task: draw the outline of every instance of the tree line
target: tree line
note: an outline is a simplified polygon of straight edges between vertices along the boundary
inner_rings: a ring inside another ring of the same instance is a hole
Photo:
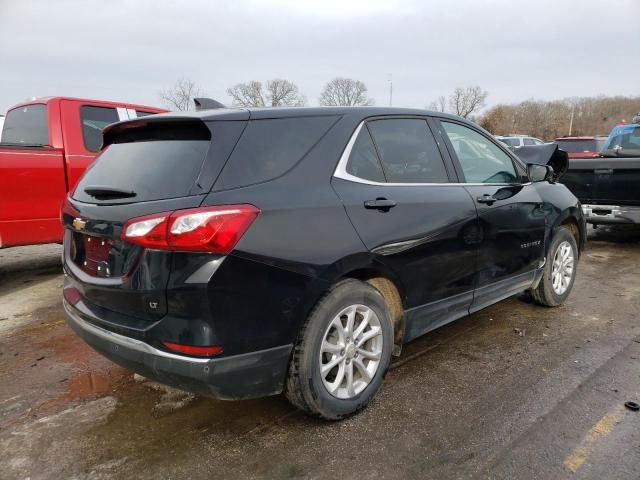
[[[236,84],[225,91],[232,98],[232,107],[298,107],[307,105],[307,99],[296,84],[288,80],[276,78],[264,82],[257,80]],[[357,106],[374,105],[374,100],[368,96],[368,90],[364,82],[344,77],[337,77],[326,83],[319,98],[319,104],[323,106]],[[159,92],[160,99],[168,108],[182,111],[193,109],[193,98],[201,97],[206,95],[200,86],[188,79],[179,79],[171,88]]]
[[[477,120],[480,125],[495,135],[520,134],[526,134],[546,140],[551,140],[564,136],[578,136],[607,135],[614,126],[623,121],[629,122],[640,109],[640,97],[608,96],[599,96],[595,97],[580,97],[551,101],[529,100],[516,104],[500,104],[492,107],[482,114]]]
[[[449,96],[440,96],[426,107],[436,111],[451,113],[474,121],[494,135],[524,134],[547,140],[570,135],[576,136],[606,134],[620,121],[629,121],[640,109],[640,97],[609,96],[579,97],[560,100],[546,101],[530,99],[516,104],[498,104],[480,113],[485,106],[488,93],[479,86],[456,87]],[[278,78],[265,81],[254,80],[230,86],[226,91],[235,107],[272,107],[287,106],[294,107],[307,105],[307,99],[296,84],[288,80]],[[368,90],[364,82],[350,78],[338,77],[326,83],[317,102],[323,106],[352,106],[375,105],[374,99],[368,96]],[[160,98],[168,108],[176,110],[188,110],[193,108],[193,97],[206,96],[202,88],[189,79],[179,79],[171,88],[160,92]]]

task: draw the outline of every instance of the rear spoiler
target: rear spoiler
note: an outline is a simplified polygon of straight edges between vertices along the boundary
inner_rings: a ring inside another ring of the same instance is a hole
[[[203,98],[195,98],[193,99],[195,106],[195,110],[198,111],[202,110],[213,109],[226,108],[225,105],[215,100],[210,98],[206,98],[202,97]]]
[[[557,180],[568,170],[569,164],[568,153],[558,148],[558,143],[549,143],[549,144],[525,146],[520,147],[513,150],[517,157],[526,164],[531,164],[548,165],[552,167],[554,171],[554,179]]]

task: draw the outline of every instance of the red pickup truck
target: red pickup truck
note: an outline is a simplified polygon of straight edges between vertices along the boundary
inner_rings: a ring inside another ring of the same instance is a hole
[[[93,161],[102,145],[102,128],[111,123],[166,111],[155,107],[64,97],[48,97],[35,99],[12,107],[6,115],[2,131],[0,147],[0,248],[21,245],[61,242],[63,233],[59,218],[60,207],[67,192],[71,190],[88,165]]]

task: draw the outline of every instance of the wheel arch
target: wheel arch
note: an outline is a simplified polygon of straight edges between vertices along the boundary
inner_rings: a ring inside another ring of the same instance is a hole
[[[554,235],[558,228],[566,228],[575,238],[578,249],[578,255],[580,255],[584,248],[586,241],[586,228],[582,213],[580,206],[572,207],[566,210],[559,215],[554,223],[552,230],[552,236]]]
[[[404,340],[405,325],[404,306],[405,302],[404,289],[398,278],[391,272],[380,265],[370,265],[365,267],[355,268],[345,272],[338,278],[334,282],[350,278],[359,280],[367,283],[377,290],[382,296],[390,311],[394,332],[394,341],[393,356],[399,356]]]

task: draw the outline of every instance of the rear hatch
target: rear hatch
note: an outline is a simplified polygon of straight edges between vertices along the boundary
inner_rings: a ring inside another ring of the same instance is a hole
[[[218,120],[206,123],[198,118],[161,116],[116,124],[107,128],[104,135],[106,147],[80,180],[63,208],[62,220],[65,228],[64,245],[64,264],[68,279],[64,297],[76,303],[82,299],[82,307],[93,311],[94,316],[114,326],[143,330],[152,322],[167,314],[166,288],[170,277],[173,252],[167,250],[147,248],[122,240],[121,235],[124,225],[131,219],[159,213],[198,207],[216,179],[244,128],[246,122]]]

